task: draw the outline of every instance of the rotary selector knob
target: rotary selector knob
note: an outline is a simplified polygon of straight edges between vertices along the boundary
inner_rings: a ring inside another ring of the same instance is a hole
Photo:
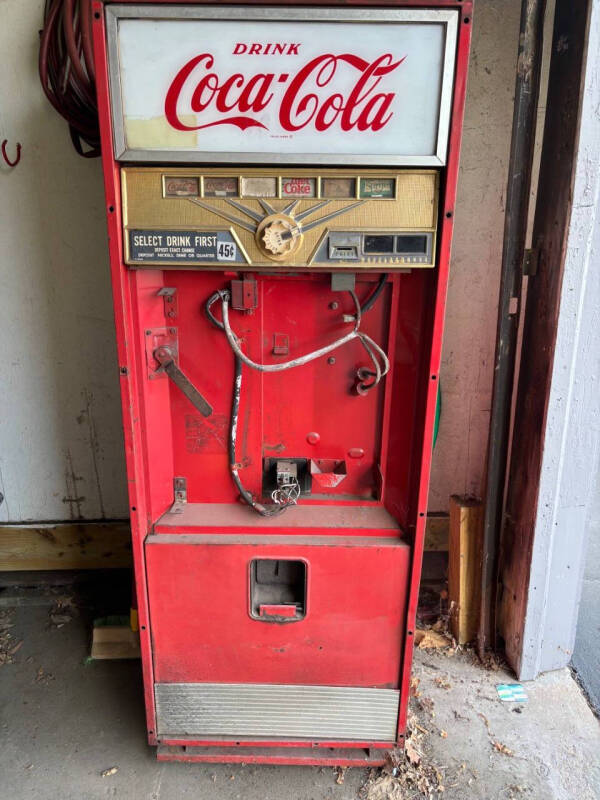
[[[285,233],[289,233],[292,229],[292,224],[286,220],[280,219],[272,222],[264,228],[262,237],[265,249],[276,255],[282,255],[290,252],[293,248],[293,235],[284,236]]]
[[[256,236],[257,243],[261,251],[270,259],[283,261],[290,257],[298,248],[302,237],[298,230],[297,222],[291,217],[280,213],[268,217],[259,224]]]

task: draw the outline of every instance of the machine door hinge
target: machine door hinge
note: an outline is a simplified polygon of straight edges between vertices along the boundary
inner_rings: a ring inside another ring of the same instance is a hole
[[[524,253],[522,271],[524,276],[534,276],[537,274],[540,255],[540,246],[532,248],[526,249]]]

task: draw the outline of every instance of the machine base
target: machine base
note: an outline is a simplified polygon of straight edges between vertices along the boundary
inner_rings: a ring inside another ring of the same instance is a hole
[[[171,761],[217,763],[306,765],[354,767],[381,766],[386,762],[386,750],[354,748],[345,749],[308,747],[195,747],[159,745],[157,749],[157,761]]]

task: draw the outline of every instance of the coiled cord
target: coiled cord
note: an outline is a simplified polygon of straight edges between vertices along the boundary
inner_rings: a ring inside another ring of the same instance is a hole
[[[46,0],[44,15],[44,25],[40,35],[39,66],[40,81],[47,98],[56,110],[67,122],[74,147],[81,156],[88,158],[100,156],[100,139],[92,43],[91,0]]]

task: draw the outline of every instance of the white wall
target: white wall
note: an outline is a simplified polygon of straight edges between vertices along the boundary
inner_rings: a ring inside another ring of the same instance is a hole
[[[12,170],[0,168],[0,306],[2,367],[0,389],[0,491],[6,496],[0,507],[0,520],[21,521],[79,518],[124,517],[127,513],[123,451],[103,203],[100,161],[82,159],[73,152],[66,126],[45,99],[37,75],[38,31],[42,26],[42,1],[3,0],[0,4],[0,98],[0,139],[9,139],[9,153],[17,139],[22,145],[22,162]]]
[[[45,100],[37,76],[38,31],[42,22],[42,1],[1,0],[0,7],[0,98],[0,137],[23,143],[22,163],[12,171],[0,169],[0,302],[3,366],[0,388],[0,490],[6,497],[0,508],[0,521],[52,520],[127,516],[127,509],[100,163],[79,158],[72,149],[66,126]],[[520,0],[478,0],[474,21],[473,55],[470,72],[454,251],[441,379],[444,397],[440,434],[434,457],[430,508],[445,511],[450,493],[481,493],[491,393],[506,178],[510,139]]]

